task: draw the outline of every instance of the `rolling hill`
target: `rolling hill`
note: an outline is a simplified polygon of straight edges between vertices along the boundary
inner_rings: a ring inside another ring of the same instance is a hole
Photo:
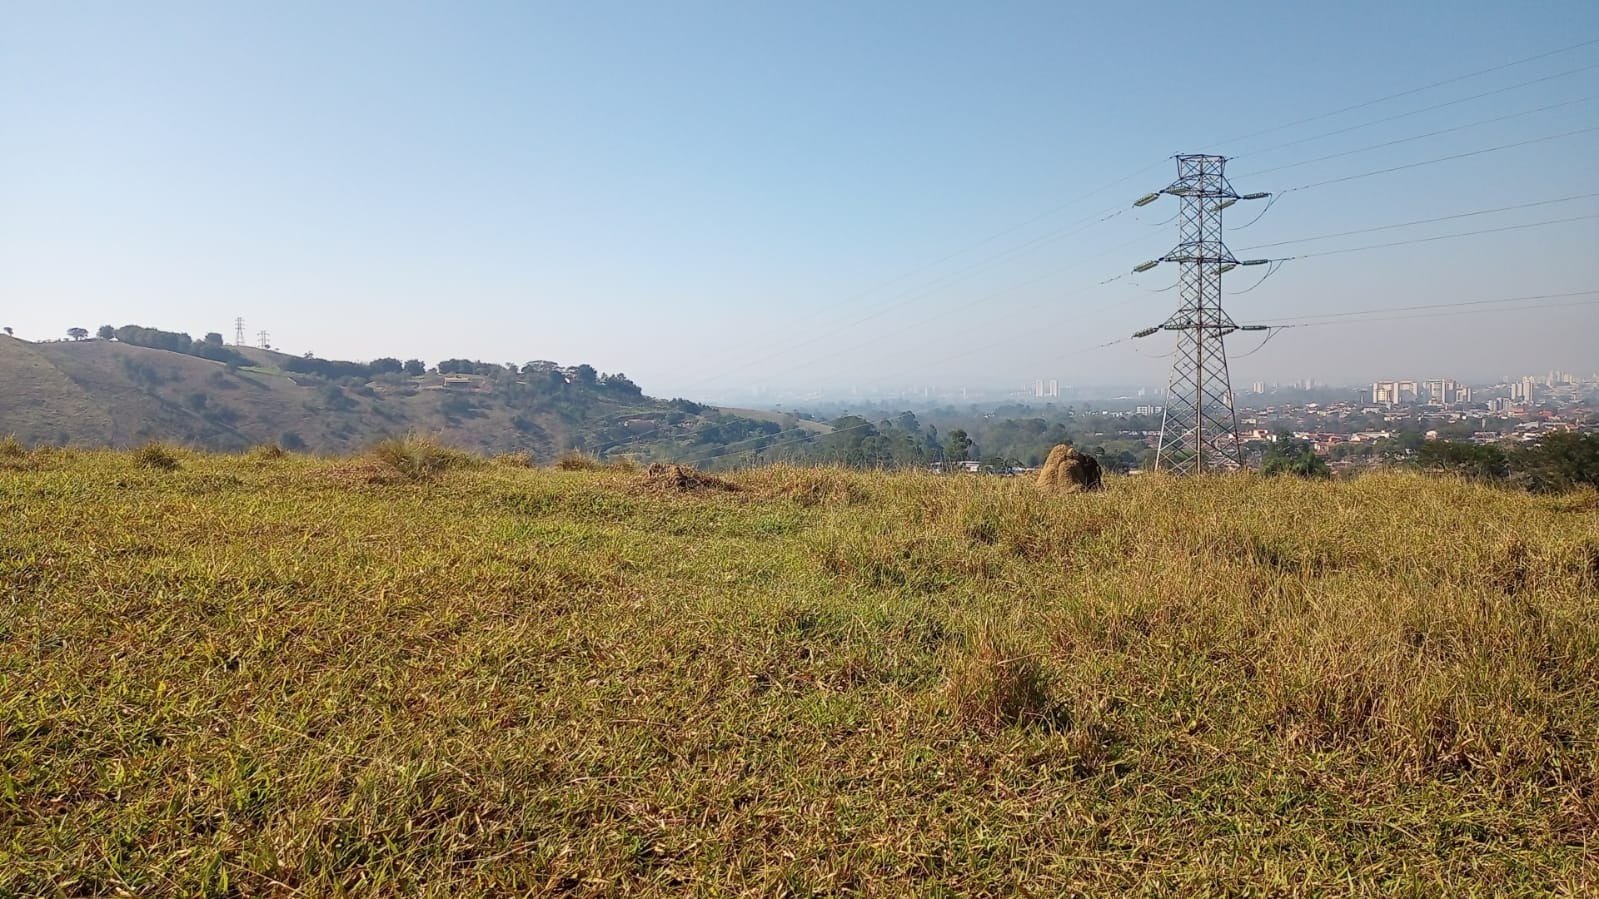
[[[569,449],[651,458],[692,441],[691,434],[712,424],[745,423],[730,434],[756,433],[778,427],[688,402],[650,399],[627,380],[569,378],[553,368],[524,373],[490,365],[473,374],[407,376],[399,373],[339,377],[302,369],[311,366],[299,357],[248,347],[226,347],[233,364],[184,353],[104,339],[34,343],[0,336],[0,435],[14,435],[25,444],[127,447],[151,440],[173,441],[200,448],[235,451],[266,443],[322,453],[349,453],[386,436],[411,432],[430,433],[460,448],[482,453],[530,452],[543,459]]]

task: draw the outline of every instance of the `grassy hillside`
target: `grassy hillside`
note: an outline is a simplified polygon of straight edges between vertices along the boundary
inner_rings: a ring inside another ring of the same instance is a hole
[[[1538,497],[1395,473],[1319,484],[1283,479],[1113,479],[1102,495],[1044,496],[1018,480],[764,468],[712,483],[635,471],[550,471],[476,463],[414,481],[376,460],[179,454],[171,471],[113,452],[16,452],[0,459],[0,895],[991,895],[1162,894],[1593,895],[1599,885],[1599,493]]]
[[[105,409],[82,388],[58,369],[40,347],[12,337],[0,335],[0,409],[0,434],[16,434],[31,443],[107,445],[113,440],[112,422]]]
[[[232,452],[271,442],[321,453],[352,453],[387,435],[421,431],[479,453],[532,452],[545,460],[569,448],[641,452],[684,436],[717,410],[684,416],[670,403],[596,387],[572,385],[541,389],[506,371],[496,378],[474,377],[467,389],[443,389],[443,377],[328,378],[291,370],[295,357],[253,348],[226,348],[254,365],[234,366],[188,354],[109,340],[66,341],[34,344],[0,336],[0,436],[13,435],[26,444],[130,447],[151,439]]]

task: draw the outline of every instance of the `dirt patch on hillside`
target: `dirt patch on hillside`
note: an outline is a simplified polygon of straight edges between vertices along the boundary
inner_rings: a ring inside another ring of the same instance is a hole
[[[677,494],[711,492],[738,492],[738,486],[715,476],[699,472],[692,467],[666,463],[656,463],[650,465],[635,482],[635,488],[643,492],[662,494]]]

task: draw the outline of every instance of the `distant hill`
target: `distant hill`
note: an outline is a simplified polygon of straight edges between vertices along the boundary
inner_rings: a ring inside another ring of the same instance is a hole
[[[648,397],[623,375],[602,376],[586,365],[563,370],[552,363],[533,363],[521,372],[497,365],[451,360],[420,376],[394,371],[372,374],[359,364],[307,359],[257,348],[193,346],[226,358],[223,362],[190,353],[101,339],[36,343],[0,336],[0,436],[12,434],[25,443],[125,447],[156,438],[214,450],[239,450],[266,443],[324,453],[352,453],[387,435],[421,431],[476,453],[531,452],[543,459],[571,448],[601,454],[670,458],[675,448],[694,447],[694,434],[719,433],[731,422],[746,424],[740,435],[777,427],[680,400],[666,401]]]

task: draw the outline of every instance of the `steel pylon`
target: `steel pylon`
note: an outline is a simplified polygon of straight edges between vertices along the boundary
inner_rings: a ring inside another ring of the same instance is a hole
[[[1269,260],[1237,260],[1222,241],[1224,210],[1241,199],[1259,199],[1267,194],[1238,195],[1225,176],[1226,156],[1187,154],[1177,156],[1178,178],[1172,184],[1138,201],[1143,206],[1164,194],[1180,198],[1178,246],[1164,256],[1139,266],[1135,271],[1145,271],[1164,261],[1180,265],[1181,307],[1161,325],[1138,332],[1137,338],[1163,330],[1178,332],[1179,337],[1166,394],[1155,469],[1189,473],[1242,468],[1244,461],[1239,440],[1224,338],[1237,330],[1265,330],[1265,326],[1238,326],[1222,308],[1222,274],[1238,266],[1263,264]]]

